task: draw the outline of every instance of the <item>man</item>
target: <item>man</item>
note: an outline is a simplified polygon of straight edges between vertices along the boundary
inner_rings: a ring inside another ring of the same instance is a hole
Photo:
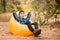
[[[42,31],[38,29],[38,23],[36,22],[32,23],[29,21],[31,16],[31,13],[29,11],[26,18],[24,18],[25,15],[23,14],[25,14],[23,10],[22,9],[19,13],[19,15],[18,15],[15,13],[13,13],[14,18],[15,18],[19,23],[28,25],[29,30],[32,32],[33,32],[34,36],[38,36],[41,32]],[[35,27],[35,31],[32,27],[33,24]]]

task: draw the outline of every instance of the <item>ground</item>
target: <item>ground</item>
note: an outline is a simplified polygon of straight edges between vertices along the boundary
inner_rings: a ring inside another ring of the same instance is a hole
[[[46,26],[48,25],[41,26],[41,30],[42,30],[41,34],[37,37],[31,36],[17,36],[10,33],[8,26],[8,22],[0,22],[0,40],[60,40],[60,23],[59,26],[55,25],[53,25],[58,27],[53,27],[50,25]]]

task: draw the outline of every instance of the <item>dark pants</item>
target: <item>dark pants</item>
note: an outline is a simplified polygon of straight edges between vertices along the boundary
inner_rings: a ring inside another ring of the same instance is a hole
[[[35,29],[38,29],[38,23],[36,22],[32,23],[29,21],[28,21],[24,24],[27,24],[29,29],[29,30],[33,32],[34,30],[32,26],[33,24],[35,27]]]

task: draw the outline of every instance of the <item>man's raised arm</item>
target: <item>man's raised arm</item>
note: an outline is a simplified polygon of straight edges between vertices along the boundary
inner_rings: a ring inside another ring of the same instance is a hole
[[[19,22],[19,18],[15,12],[14,11],[13,15],[15,19]]]

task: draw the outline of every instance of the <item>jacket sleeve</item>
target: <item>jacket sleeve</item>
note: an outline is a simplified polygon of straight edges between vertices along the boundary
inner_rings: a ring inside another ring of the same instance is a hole
[[[28,12],[28,16],[24,19],[24,23],[25,23],[30,20],[31,14],[31,12]]]
[[[19,22],[19,18],[16,13],[13,13],[14,18]]]

